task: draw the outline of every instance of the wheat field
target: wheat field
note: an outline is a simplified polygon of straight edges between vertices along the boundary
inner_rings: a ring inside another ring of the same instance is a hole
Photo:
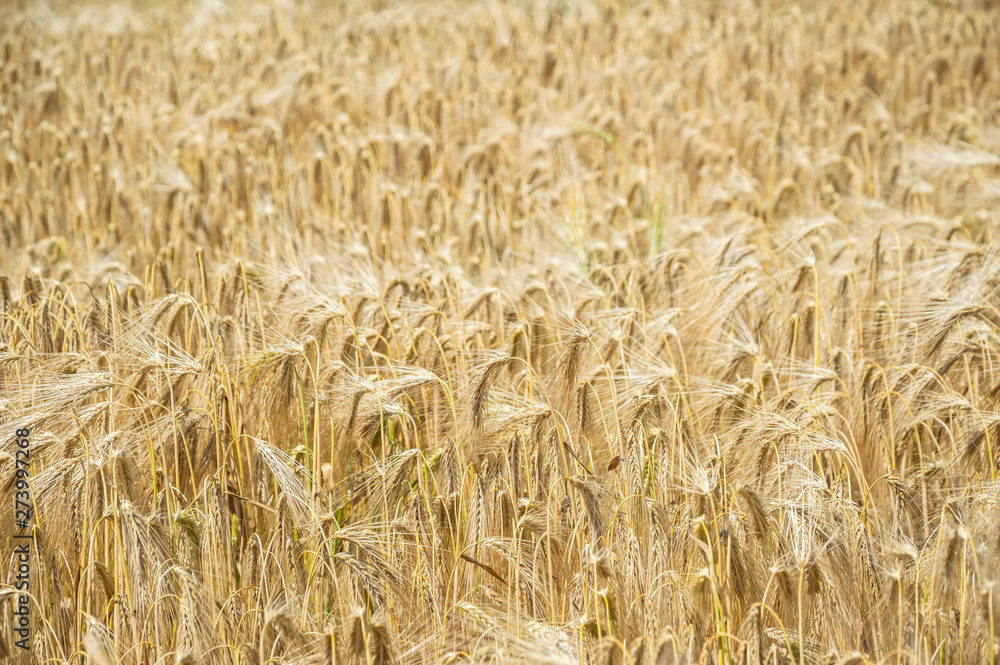
[[[0,656],[31,663],[162,665],[525,663],[616,665],[1000,662],[1000,9],[984,2],[816,2],[689,0],[640,4],[587,0],[434,3],[356,0],[340,2],[25,1],[0,5],[0,476],[3,480]],[[30,496],[30,521],[15,520],[15,496]],[[30,446],[30,474],[19,468],[18,447]],[[17,633],[22,603],[31,626]]]

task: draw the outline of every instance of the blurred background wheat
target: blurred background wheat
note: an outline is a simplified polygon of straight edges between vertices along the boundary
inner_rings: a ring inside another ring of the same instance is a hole
[[[0,653],[40,663],[417,664],[468,662],[663,665],[687,663],[996,663],[1000,649],[1000,244],[1000,10],[979,2],[679,2],[624,4],[604,0],[428,4],[351,0],[333,5],[268,2],[17,3],[0,6],[0,479],[13,495],[15,430],[30,427],[36,512],[31,655],[14,647],[10,600],[4,600]],[[10,558],[14,498],[0,532]]]

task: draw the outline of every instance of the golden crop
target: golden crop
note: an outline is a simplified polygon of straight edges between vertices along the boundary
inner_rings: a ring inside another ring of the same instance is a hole
[[[154,0],[117,4],[25,0],[0,6],[0,464],[3,556],[13,563],[16,430],[30,429],[33,518],[30,655],[14,645],[15,565],[0,566],[0,653],[36,663],[417,664],[477,662],[629,665],[997,662],[1000,644],[1000,10],[985,2],[817,2],[690,0],[636,4],[597,0],[420,3],[379,0],[326,3]]]

